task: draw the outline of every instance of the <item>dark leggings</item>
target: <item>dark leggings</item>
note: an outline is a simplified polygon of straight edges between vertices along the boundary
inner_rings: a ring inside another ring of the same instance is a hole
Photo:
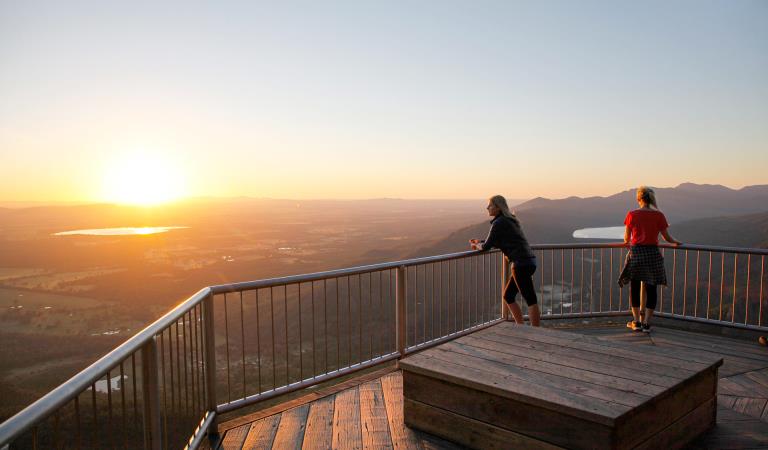
[[[640,307],[640,300],[641,282],[636,280],[631,280],[630,287],[630,302],[632,307],[636,308]],[[646,308],[653,310],[655,310],[657,303],[657,292],[656,285],[646,283],[646,295],[647,297]]]
[[[518,267],[513,266],[511,272],[511,276],[504,290],[503,296],[506,303],[513,303],[519,291],[529,307],[537,303],[537,298],[532,277],[536,270],[536,265],[526,265]]]

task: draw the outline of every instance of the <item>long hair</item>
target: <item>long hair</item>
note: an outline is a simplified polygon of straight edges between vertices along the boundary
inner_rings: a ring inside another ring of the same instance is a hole
[[[506,200],[502,195],[495,195],[489,198],[489,202],[495,206],[500,210],[502,215],[514,221],[520,223],[514,213],[510,210]]]
[[[658,206],[656,200],[655,192],[652,188],[645,186],[641,186],[637,188],[637,199],[640,200],[658,210]]]

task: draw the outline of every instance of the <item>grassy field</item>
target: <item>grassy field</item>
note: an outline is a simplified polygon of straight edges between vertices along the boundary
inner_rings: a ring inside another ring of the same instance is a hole
[[[4,400],[0,412],[0,421],[8,417],[36,399],[43,393],[55,387],[89,365],[136,332],[142,325],[128,315],[119,312],[122,308],[114,303],[82,296],[56,294],[13,288],[0,288],[0,362],[0,394]]]
[[[473,221],[477,215],[476,202],[436,202],[383,200],[371,202],[307,202],[286,206],[284,201],[249,200],[196,203],[148,211],[104,205],[0,210],[0,399],[0,419],[16,412],[101,357],[204,286],[313,272],[402,258],[418,245]],[[54,236],[56,232],[85,228],[168,225],[190,226],[163,234],[140,236]],[[300,355],[291,350],[291,361]]]

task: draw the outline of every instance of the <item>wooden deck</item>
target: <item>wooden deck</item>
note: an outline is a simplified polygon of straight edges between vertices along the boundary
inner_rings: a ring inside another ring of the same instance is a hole
[[[401,361],[404,389],[405,425],[475,448],[503,448],[507,445],[524,448],[659,448],[681,448],[715,424],[717,371],[723,357],[709,353],[656,347],[636,348],[586,336],[575,339],[573,334],[550,328],[521,327],[510,323],[502,323],[409,356]]]
[[[220,425],[223,432],[220,449],[278,448],[460,448],[454,444],[422,432],[409,429],[403,423],[402,375],[399,371],[358,379],[339,387],[344,390],[312,394],[249,416],[245,416]],[[692,443],[689,448],[768,449],[768,349],[752,342],[656,327],[650,335],[630,332],[625,327],[616,325],[587,328],[571,328],[567,331],[588,337],[573,336],[577,340],[599,339],[618,347],[640,348],[644,346],[703,351],[723,358],[724,363],[720,370],[717,425]]]

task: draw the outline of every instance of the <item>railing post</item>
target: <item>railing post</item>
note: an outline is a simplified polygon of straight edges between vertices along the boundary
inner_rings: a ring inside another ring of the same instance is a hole
[[[142,374],[143,423],[144,431],[144,448],[156,450],[161,449],[162,442],[161,429],[160,402],[160,390],[159,388],[157,339],[154,335],[151,340],[144,345],[141,350]]]
[[[501,267],[501,306],[501,316],[505,321],[508,320],[509,315],[509,311],[507,307],[503,296],[505,287],[508,280],[509,274],[509,261],[505,255],[501,254],[501,258],[502,262]]]
[[[213,294],[209,294],[203,301],[203,319],[205,342],[204,356],[205,360],[205,382],[207,397],[207,410],[210,412],[215,412],[217,408],[216,389],[216,365],[215,342],[214,323],[213,302],[214,298]],[[218,435],[217,419],[215,416],[208,429],[209,436],[214,435]]]
[[[396,334],[397,350],[401,357],[405,356],[405,352],[407,343],[406,318],[406,266],[398,266],[396,274]]]

